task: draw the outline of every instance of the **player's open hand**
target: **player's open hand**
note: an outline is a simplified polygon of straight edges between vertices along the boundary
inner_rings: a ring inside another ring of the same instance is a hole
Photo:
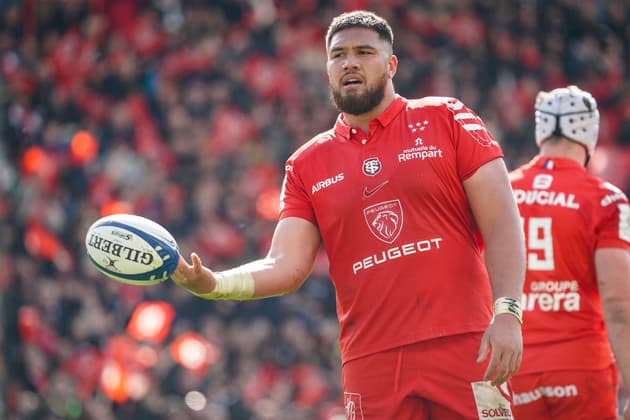
[[[523,346],[522,341],[521,325],[517,319],[510,314],[501,314],[496,316],[494,320],[489,326],[482,338],[477,362],[480,363],[486,359],[489,352],[491,355],[490,361],[484,375],[484,380],[490,380],[493,386],[499,385],[508,380],[518,369],[521,363]]]
[[[630,400],[628,400],[625,405],[623,413],[623,420],[630,420]]]
[[[191,256],[192,265],[187,262],[181,255],[177,266],[170,278],[177,284],[197,294],[203,294],[212,292],[214,290],[216,283],[215,279],[211,272],[208,268],[204,267],[200,258],[196,253],[192,253]]]

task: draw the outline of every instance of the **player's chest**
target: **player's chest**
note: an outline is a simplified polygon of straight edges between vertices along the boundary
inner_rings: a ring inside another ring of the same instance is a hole
[[[418,126],[407,125],[399,128],[391,135],[339,144],[332,148],[328,158],[322,161],[318,177],[311,179],[310,191],[315,210],[322,212],[330,210],[337,214],[352,213],[358,208],[381,202],[398,200],[402,202],[430,194],[454,173],[454,154],[448,141],[421,130],[424,122],[420,122]]]

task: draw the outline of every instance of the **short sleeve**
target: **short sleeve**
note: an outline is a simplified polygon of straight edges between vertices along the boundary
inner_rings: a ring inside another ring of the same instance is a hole
[[[630,249],[630,205],[627,198],[623,192],[610,184],[606,184],[608,189],[608,193],[599,203],[602,214],[602,221],[599,225],[596,248],[619,248]]]
[[[305,188],[303,183],[296,170],[293,159],[290,157],[285,166],[285,176],[283,182],[280,199],[279,219],[290,217],[299,217],[307,220],[317,225],[310,197]]]
[[[446,105],[452,116],[453,136],[457,159],[457,169],[458,175],[461,180],[465,180],[474,174],[479,167],[492,160],[503,157],[503,153],[498,143],[496,142],[483,121],[476,113],[467,107],[459,100],[452,98],[448,100]]]

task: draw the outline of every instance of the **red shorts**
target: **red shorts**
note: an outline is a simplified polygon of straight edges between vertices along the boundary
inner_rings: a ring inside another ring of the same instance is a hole
[[[348,420],[419,420],[436,419],[440,420],[483,419],[503,420],[512,419],[509,392],[506,385],[500,389],[481,381],[488,361],[481,364],[475,363],[483,333],[470,333],[415,343],[350,361],[343,365],[342,374],[346,415]]]
[[[568,370],[518,375],[512,378],[513,402],[514,416],[516,420],[577,420],[584,419],[613,420],[617,419],[617,390],[618,378],[615,366],[601,370],[588,371],[582,370]]]

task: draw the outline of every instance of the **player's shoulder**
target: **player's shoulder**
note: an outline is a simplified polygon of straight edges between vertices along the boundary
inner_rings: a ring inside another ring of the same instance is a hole
[[[454,97],[440,96],[428,96],[425,97],[407,100],[407,110],[414,110],[420,109],[425,110],[434,110],[437,112],[443,112],[448,110],[453,111],[458,111],[465,108],[468,109],[462,101]]]
[[[318,153],[325,149],[327,145],[331,145],[335,137],[334,127],[318,134],[317,134],[294,151],[289,158],[290,161],[298,161]]]
[[[601,178],[600,177],[585,170],[581,172],[581,176],[574,174],[565,178],[565,184],[571,187],[573,192],[577,195],[589,199],[593,202],[598,202],[601,207],[606,207],[612,204],[628,203],[628,198],[622,189],[612,183]]]
[[[531,178],[538,174],[535,168],[535,164],[533,158],[532,160],[517,167],[511,170],[508,174],[509,179],[512,184],[526,181]]]
[[[627,196],[622,189],[612,183],[599,178],[593,175],[593,181],[599,197],[601,206],[604,207],[613,204],[629,203]]]

